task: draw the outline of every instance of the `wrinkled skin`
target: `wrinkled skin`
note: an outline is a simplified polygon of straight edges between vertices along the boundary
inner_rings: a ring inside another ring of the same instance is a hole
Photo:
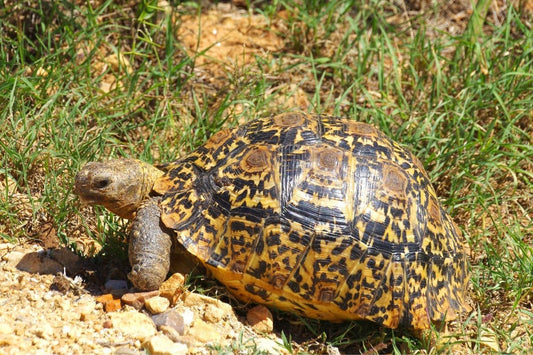
[[[135,287],[141,290],[156,290],[164,280],[169,270],[172,247],[172,232],[162,224],[160,217],[160,197],[152,196],[152,188],[156,179],[163,175],[162,171],[146,163],[132,159],[118,159],[105,162],[90,162],[76,175],[74,191],[79,197],[82,202],[93,205],[101,205],[123,218],[132,219],[132,226],[129,244],[129,259],[132,269],[128,277]]]

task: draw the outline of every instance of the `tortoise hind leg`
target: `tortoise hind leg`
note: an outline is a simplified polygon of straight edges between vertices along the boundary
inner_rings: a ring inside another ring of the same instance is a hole
[[[160,218],[161,214],[160,207],[160,198],[151,198],[144,203],[137,213],[132,225],[129,244],[129,259],[132,269],[128,277],[135,287],[141,290],[156,290],[165,279],[169,270],[170,263],[171,239],[171,231],[163,225]]]

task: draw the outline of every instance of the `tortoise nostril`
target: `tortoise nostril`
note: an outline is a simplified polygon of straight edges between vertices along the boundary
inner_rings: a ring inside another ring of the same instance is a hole
[[[105,188],[111,184],[111,179],[107,178],[101,178],[95,180],[93,186],[98,189],[102,189]]]

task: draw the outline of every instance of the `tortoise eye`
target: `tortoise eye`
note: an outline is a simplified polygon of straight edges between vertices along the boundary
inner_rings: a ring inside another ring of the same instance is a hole
[[[111,180],[108,178],[101,178],[95,180],[93,186],[98,189],[102,189],[105,188],[111,184]]]

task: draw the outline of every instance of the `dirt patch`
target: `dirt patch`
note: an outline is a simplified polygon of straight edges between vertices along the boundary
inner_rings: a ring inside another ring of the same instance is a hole
[[[211,75],[221,75],[220,70],[224,71],[228,68],[239,67],[255,62],[255,56],[259,55],[264,58],[268,58],[271,53],[279,51],[283,48],[284,42],[278,34],[279,28],[275,22],[270,22],[263,16],[232,8],[228,6],[219,6],[199,15],[187,15],[179,17],[178,38],[191,57],[195,57],[195,66]]]

